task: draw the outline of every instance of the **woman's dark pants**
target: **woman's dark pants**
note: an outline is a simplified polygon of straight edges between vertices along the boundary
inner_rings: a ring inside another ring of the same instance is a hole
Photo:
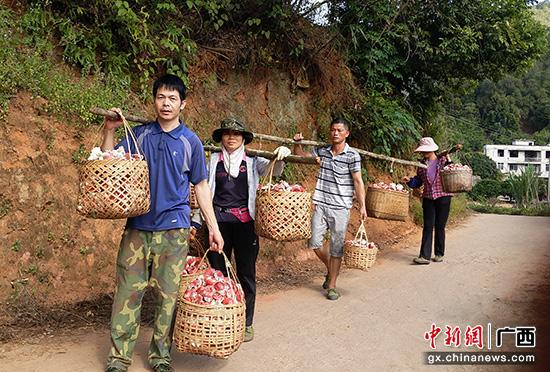
[[[256,293],[256,262],[259,250],[259,245],[258,238],[254,230],[254,221],[243,223],[218,222],[218,223],[224,242],[224,251],[229,259],[233,251],[235,255],[235,259],[237,276],[243,288],[246,304],[246,326],[252,325],[254,312]],[[208,257],[213,268],[220,270],[227,276],[227,272],[225,266],[223,256],[215,252],[209,252]]]
[[[433,232],[435,227],[435,255],[440,256],[444,256],[445,250],[445,228],[449,215],[451,200],[451,196],[444,196],[434,200],[423,198],[422,206],[423,208],[423,223],[424,223],[421,247],[419,256],[429,260],[431,257],[432,250]]]

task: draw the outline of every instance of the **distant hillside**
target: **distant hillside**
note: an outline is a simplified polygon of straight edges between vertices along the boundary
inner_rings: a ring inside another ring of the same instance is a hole
[[[472,148],[479,150],[484,143],[507,143],[516,138],[533,138],[537,144],[542,145],[550,143],[550,52],[547,51],[532,67],[522,73],[505,75],[502,79],[495,81],[487,79],[482,81],[473,89],[468,90],[465,94],[452,96],[447,99],[441,121],[448,123],[448,132],[456,141],[465,142]],[[532,8],[536,19],[550,30],[550,2],[546,1]]]
[[[544,25],[548,27],[550,27],[550,1],[542,1],[544,2],[540,2],[537,6],[533,7],[533,12],[535,16],[535,19]]]

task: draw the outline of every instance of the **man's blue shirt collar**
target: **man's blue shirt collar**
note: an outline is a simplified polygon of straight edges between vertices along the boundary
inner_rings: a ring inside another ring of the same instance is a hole
[[[169,135],[173,138],[175,139],[179,139],[185,133],[187,128],[186,127],[182,121],[180,121],[178,126],[171,131],[169,132],[164,132],[157,120],[153,124],[152,134],[158,134],[165,133]]]

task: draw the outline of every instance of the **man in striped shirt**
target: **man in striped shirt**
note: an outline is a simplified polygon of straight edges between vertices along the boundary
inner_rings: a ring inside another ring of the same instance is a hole
[[[326,266],[328,272],[322,287],[327,290],[327,299],[336,300],[341,296],[336,289],[336,281],[339,274],[342,258],[345,238],[354,191],[357,195],[362,221],[367,217],[365,205],[365,192],[364,185],[361,175],[361,159],[359,154],[345,142],[349,135],[349,123],[344,119],[338,118],[333,120],[330,126],[330,139],[331,145],[315,149],[310,153],[305,152],[299,142],[303,139],[302,133],[297,133],[293,139],[298,142],[294,147],[294,153],[301,156],[307,156],[318,157],[320,161],[320,168],[317,178],[317,182],[313,198],[315,208],[312,220],[312,236],[309,242],[309,246]],[[326,230],[330,230],[330,256],[322,251],[323,240]]]

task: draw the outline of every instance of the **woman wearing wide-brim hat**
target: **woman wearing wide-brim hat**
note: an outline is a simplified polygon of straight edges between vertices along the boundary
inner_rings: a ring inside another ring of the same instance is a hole
[[[414,151],[421,153],[423,157],[422,163],[427,164],[427,169],[422,168],[418,168],[416,176],[411,178],[407,177],[403,177],[403,182],[407,182],[408,186],[412,188],[418,188],[424,185],[424,190],[422,196],[423,220],[423,230],[421,246],[419,256],[412,261],[417,264],[429,264],[431,258],[435,262],[442,262],[445,254],[445,228],[449,214],[452,194],[446,193],[443,189],[440,173],[444,166],[451,162],[447,156],[437,156],[436,151],[440,148],[431,137],[425,137],[420,140],[418,147]],[[434,257],[432,258],[432,244],[435,229]]]
[[[216,217],[222,235],[224,239],[224,251],[229,258],[234,251],[237,276],[242,285],[245,296],[246,308],[246,318],[245,341],[253,340],[254,333],[252,325],[253,321],[256,292],[256,261],[259,250],[258,237],[254,230],[254,223],[256,195],[260,179],[269,169],[270,160],[262,157],[248,157],[245,152],[245,145],[253,141],[253,133],[247,130],[243,123],[235,119],[224,119],[219,127],[212,132],[212,139],[216,142],[221,144],[222,151],[211,155],[207,166],[208,170],[208,181],[213,199],[213,204]],[[284,166],[283,159],[292,152],[287,147],[281,146],[274,150],[276,160],[273,172],[275,176],[280,175]],[[227,274],[223,257],[216,253],[212,253],[208,256],[212,267],[223,271]]]

